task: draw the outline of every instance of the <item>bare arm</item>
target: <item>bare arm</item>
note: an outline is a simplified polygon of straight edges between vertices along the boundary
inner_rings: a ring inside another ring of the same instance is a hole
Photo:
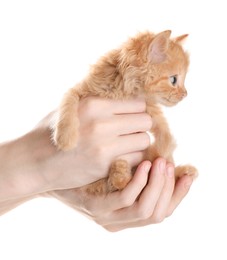
[[[115,158],[119,157],[127,159],[132,166],[137,165],[142,158],[142,151],[149,146],[149,136],[145,133],[151,126],[151,119],[145,112],[145,100],[133,100],[124,102],[96,99],[98,98],[89,98],[81,101],[79,109],[80,121],[80,136],[78,146],[74,149],[68,152],[63,152],[56,149],[51,140],[50,122],[53,115],[48,115],[45,119],[40,122],[38,126],[24,136],[0,145],[0,202],[23,198],[31,196],[51,190],[65,189],[79,187],[107,176],[109,167],[111,163]]]

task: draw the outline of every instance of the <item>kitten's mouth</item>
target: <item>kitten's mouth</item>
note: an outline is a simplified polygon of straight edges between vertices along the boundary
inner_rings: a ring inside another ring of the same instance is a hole
[[[170,104],[171,106],[171,104],[174,105],[181,101],[185,96],[183,95],[179,96],[181,95],[170,95],[167,97],[163,97],[164,101]]]
[[[168,106],[172,106],[178,103],[179,101],[179,100],[174,99],[170,97],[166,98],[168,97],[163,97],[162,100],[164,101],[163,104]]]
[[[165,96],[163,99],[168,102],[171,103],[173,103],[172,99],[171,98],[171,97],[166,98]]]

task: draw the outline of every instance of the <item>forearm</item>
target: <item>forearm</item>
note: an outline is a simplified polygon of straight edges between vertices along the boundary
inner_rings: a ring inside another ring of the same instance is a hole
[[[43,174],[39,174],[39,167],[37,167],[39,158],[39,154],[43,145],[43,139],[38,140],[37,131],[35,132],[31,132],[24,136],[17,139],[0,145],[0,202],[32,195],[45,191],[47,188],[43,178]]]
[[[23,198],[10,200],[6,201],[0,203],[0,216],[15,208],[20,205],[36,197],[37,196],[30,196],[32,197],[27,197]]]
[[[79,141],[75,149],[65,152],[57,150],[56,146],[52,143],[50,126],[53,119],[53,114],[49,114],[46,118],[42,120],[36,128],[22,137],[4,144],[0,144],[0,203],[6,201],[12,200],[47,192],[53,190],[60,190],[80,187],[98,180],[107,176],[110,165],[113,160],[120,157],[128,161],[132,168],[142,160],[143,155],[142,151],[148,147],[150,143],[150,139],[146,133],[151,127],[151,118],[144,112],[145,108],[145,101],[140,99],[122,102],[112,101],[94,98],[81,100],[79,111],[80,123],[79,131],[80,135]]]

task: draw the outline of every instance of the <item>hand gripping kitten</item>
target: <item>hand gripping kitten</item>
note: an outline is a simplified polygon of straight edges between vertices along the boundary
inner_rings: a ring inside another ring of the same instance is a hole
[[[173,106],[187,96],[187,92],[184,85],[185,78],[189,64],[189,59],[188,54],[182,49],[182,42],[188,35],[182,35],[170,40],[171,31],[167,30],[157,34],[149,32],[140,33],[134,37],[129,39],[118,48],[109,52],[98,60],[92,67],[87,76],[79,83],[65,94],[58,112],[58,118],[53,133],[53,139],[58,148],[64,151],[76,148],[79,137],[79,121],[77,112],[78,108],[79,100],[88,96],[97,96],[105,98],[122,100],[138,96],[144,96],[147,104],[147,113],[151,115],[153,122],[152,128],[150,131],[154,137],[154,141],[144,153],[144,159],[152,161],[159,157],[163,157],[168,161],[174,163],[173,154],[176,145],[174,139],[171,134],[168,124],[164,116],[160,105],[169,106]],[[91,194],[103,194],[117,190],[123,189],[131,179],[133,171],[125,160],[117,160],[112,163],[110,168],[108,177],[86,186],[85,191]],[[188,165],[175,167],[175,174],[176,178],[185,174],[196,176],[197,172],[195,167]]]

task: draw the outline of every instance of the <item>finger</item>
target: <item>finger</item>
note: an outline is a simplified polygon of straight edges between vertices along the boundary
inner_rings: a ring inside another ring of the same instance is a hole
[[[174,175],[174,168],[172,164],[167,164],[165,178],[165,183],[161,194],[157,204],[154,210],[154,212],[151,218],[151,223],[157,223],[162,222],[165,218],[167,213],[174,189],[175,180]]]
[[[117,158],[117,160],[120,159],[124,160],[128,162],[130,166],[130,168],[137,166],[142,162],[144,157],[144,153],[142,151],[140,152],[135,152],[123,155]]]
[[[60,190],[55,192],[52,192],[52,196],[62,201],[66,204],[75,209],[82,212],[84,207],[86,212],[86,213],[91,212],[90,216],[95,215],[100,215],[99,219],[95,221],[102,225],[107,222],[107,223],[111,223],[115,219],[114,214],[109,213],[132,204],[133,204],[137,197],[145,186],[147,182],[148,175],[151,165],[150,161],[143,161],[138,167],[131,181],[123,191],[119,191],[107,194],[107,196],[100,196],[94,197],[93,195],[89,195],[81,189]],[[105,213],[108,213],[108,217],[106,217]]]
[[[186,175],[177,180],[173,194],[169,207],[167,214],[167,216],[170,216],[180,203],[187,194],[193,181],[193,178],[190,176]]]
[[[150,116],[146,113],[137,113],[137,114],[117,115],[112,119],[112,117],[109,125],[112,129],[112,131],[118,135],[123,135],[140,132],[144,132],[150,130],[152,126],[152,120]]]
[[[161,222],[166,216],[166,212],[168,208],[173,192],[174,188],[174,167],[170,164],[169,163],[166,167],[166,178],[164,186],[159,199],[153,213],[150,217],[145,214],[145,216],[141,210],[138,211],[139,207],[134,207],[132,211],[132,207],[124,210],[129,211],[130,208],[130,216],[136,216],[139,218],[136,220],[131,218],[130,220],[124,221],[115,222],[104,226],[104,228],[108,230],[109,231],[114,232],[119,231],[125,229],[139,227],[148,225]]]
[[[137,113],[141,113],[146,111],[146,103],[144,98],[135,98],[127,100],[122,101],[118,100],[114,100],[112,104],[113,104],[112,109],[112,113],[115,114],[124,114]]]
[[[135,201],[145,186],[147,182],[148,178],[148,174],[151,167],[151,162],[147,161],[143,161],[137,168],[137,169],[133,177],[126,187],[121,191],[114,192],[107,195],[105,203],[109,206],[107,211],[111,210],[113,211],[121,209],[127,207],[131,206]]]
[[[109,231],[114,232],[120,231],[126,229],[130,228],[143,227],[147,225],[148,225],[152,224],[146,220],[142,220],[140,221],[136,221],[128,222],[124,221],[123,223],[114,223],[103,225],[104,228]]]
[[[117,136],[127,135],[140,132],[145,132],[151,129],[152,125],[152,120],[150,116],[146,113],[136,113],[138,114],[117,115],[110,117],[107,119],[98,120],[96,119],[92,127],[92,131],[97,135],[102,135],[108,133],[108,135]]]
[[[118,218],[118,222],[113,222],[104,226],[104,228],[110,231],[114,232],[129,228],[139,227],[161,222],[165,218],[168,207],[170,202],[174,187],[174,169],[172,165],[168,164],[164,170],[166,177],[165,183],[159,197],[158,196],[158,201],[154,209],[152,210],[153,207],[149,210],[150,205],[145,206],[144,200],[141,202],[141,197],[138,203],[143,203],[142,209],[143,208],[145,209],[141,210],[141,204],[140,206],[132,207],[124,209],[125,212],[121,211],[121,218],[122,219]],[[126,212],[129,214],[127,215],[132,217],[131,218],[127,218],[127,222],[123,217],[123,212],[126,216]],[[152,168],[154,168],[153,171],[160,171],[155,167],[159,167],[156,160],[156,163]],[[137,216],[137,219],[136,219],[132,216]],[[146,195],[148,195],[148,191]]]
[[[116,141],[114,142],[113,143],[111,149],[115,154],[116,157],[121,155],[123,154],[127,154],[135,152],[142,151],[149,147],[150,143],[150,138],[148,134],[146,133],[138,133],[134,134],[122,136],[117,137]]]
[[[95,118],[95,119],[99,118],[108,117],[111,115],[122,114],[139,113],[147,111],[146,110],[146,104],[144,99],[142,98],[137,98],[123,101],[110,99],[105,99],[97,97],[88,97],[80,100],[79,109],[79,114],[81,114],[83,119],[83,117],[91,119],[91,118]]]
[[[165,178],[166,160],[162,159],[163,158],[159,158],[154,161],[149,178],[149,180],[138,201],[135,205],[139,214],[138,215],[138,219],[146,219],[152,216],[155,208],[162,192],[165,182]]]
[[[160,195],[163,188],[164,183],[164,179],[165,165],[166,164],[165,160],[160,158],[155,161],[152,167],[148,182],[140,195],[139,200],[133,204],[133,200],[130,201],[130,203],[125,203],[120,210],[113,212],[111,221],[104,224],[114,227],[119,226],[122,228],[125,226],[129,227],[136,225],[142,225],[148,222],[148,218],[153,215],[153,211]],[[125,192],[128,186],[122,191]],[[135,188],[130,191],[133,193]],[[135,202],[135,196],[133,197]]]

